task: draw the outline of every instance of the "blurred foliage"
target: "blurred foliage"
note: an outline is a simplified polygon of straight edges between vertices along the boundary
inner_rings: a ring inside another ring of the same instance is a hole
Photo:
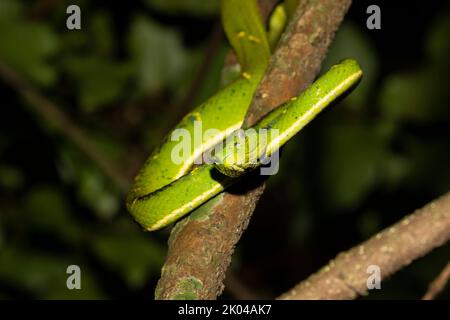
[[[385,33],[379,38],[359,21],[360,11],[351,11],[333,43],[323,70],[345,57],[354,57],[361,63],[365,76],[357,90],[322,116],[284,148],[279,174],[270,178],[268,188],[235,257],[234,269],[246,284],[268,297],[278,294],[334,256],[338,252],[363,240],[407,213],[448,190],[450,185],[450,120],[449,97],[450,10],[428,11],[429,20],[421,36],[403,40],[410,50],[420,50],[410,60],[395,54],[403,45]],[[60,107],[74,123],[83,128],[102,154],[121,167],[130,181],[149,152],[182,115],[216,91],[221,82],[236,73],[232,69],[222,73],[223,62],[228,49],[224,40],[210,49],[220,1],[180,0],[143,0],[117,7],[112,4],[79,1],[82,11],[82,30],[69,31],[65,28],[66,8],[70,2],[0,0],[0,60],[22,75]],[[49,298],[78,299],[151,296],[164,259],[168,230],[151,234],[144,233],[125,211],[122,191],[73,144],[30,109],[11,87],[0,81],[4,114],[0,120],[0,298]],[[450,248],[446,246],[404,271],[382,290],[370,296],[384,298],[419,297],[450,255]],[[68,290],[66,268],[72,264],[80,265],[82,272],[82,290]],[[189,105],[184,104],[196,79],[201,79]],[[388,41],[392,51],[380,50],[380,43]],[[209,66],[199,75],[203,63]],[[214,53],[206,56],[206,48]]]
[[[216,14],[219,9],[220,0],[211,0],[207,1],[199,0],[145,0],[145,3],[152,8],[156,9],[163,12],[172,14],[175,13],[183,13],[190,14],[196,16],[203,16],[207,15]]]
[[[374,47],[370,41],[366,36],[364,27],[358,26],[350,22],[342,25],[329,51],[327,60],[323,64],[322,70],[327,70],[338,61],[348,57],[354,57],[359,63],[364,73],[364,78],[358,87],[346,100],[346,106],[353,108],[362,108],[367,104],[367,100],[377,78],[377,73],[379,68],[377,53]]]
[[[41,85],[47,86],[52,84],[56,79],[56,72],[46,59],[55,53],[58,48],[58,39],[50,26],[43,22],[30,21],[26,21],[23,16],[23,9],[22,4],[12,0],[3,0],[0,5],[0,37],[2,40],[0,43],[0,51],[2,59],[7,63],[19,70],[31,79]]]
[[[136,69],[139,73],[139,82],[143,91],[154,91],[160,88],[166,84],[171,84],[175,82],[185,63],[186,58],[184,50],[181,44],[181,40],[176,32],[164,28],[153,23],[142,17],[138,17],[131,27],[130,41],[130,47],[133,55],[136,60]],[[155,46],[160,48],[154,51]]]

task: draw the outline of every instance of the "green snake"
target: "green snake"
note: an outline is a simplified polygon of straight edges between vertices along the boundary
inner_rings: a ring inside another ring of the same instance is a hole
[[[145,230],[152,231],[166,226],[192,211],[236,182],[243,174],[260,166],[263,158],[269,157],[273,154],[316,116],[322,110],[337,98],[355,86],[363,74],[356,60],[348,59],[334,66],[300,95],[283,104],[271,112],[252,127],[254,133],[240,135],[240,143],[226,138],[241,127],[255,91],[267,67],[270,56],[270,47],[256,0],[222,0],[221,5],[222,20],[226,35],[238,58],[241,69],[240,76],[202,104],[186,115],[149,157],[136,177],[127,197],[127,208],[134,218]],[[171,139],[171,133],[181,129],[195,137],[195,122],[201,122],[203,130],[215,129],[215,134],[201,137],[200,142],[195,143],[191,151],[182,163],[174,163],[172,152],[180,143]],[[226,139],[225,144],[215,150],[213,162],[194,167],[194,161]],[[267,139],[260,139],[253,148],[249,148],[250,138],[257,138],[261,129],[268,131]],[[235,155],[244,152],[244,158],[237,162]]]

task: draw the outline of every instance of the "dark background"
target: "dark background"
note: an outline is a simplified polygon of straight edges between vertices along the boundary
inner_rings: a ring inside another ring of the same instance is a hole
[[[364,80],[351,95],[318,118],[284,149],[279,174],[269,179],[269,184],[235,253],[226,290],[222,298],[270,298],[282,293],[326,263],[338,253],[363,241],[390,224],[449,190],[450,182],[450,108],[449,104],[450,6],[447,1],[412,2],[408,1],[354,1],[330,51],[323,70],[345,57],[354,57],[362,64]],[[0,0],[0,61],[24,78],[68,116],[71,122],[85,131],[97,150],[119,169],[118,173],[130,181],[150,152],[182,115],[216,91],[220,83],[220,71],[229,46],[220,31],[217,1],[190,0],[90,1],[77,1],[82,11],[82,30],[70,31],[65,28],[66,7],[74,1],[42,0],[34,1]],[[124,209],[124,195],[120,188],[66,136],[30,105],[3,74],[0,80],[1,105],[0,134],[0,298],[84,299],[132,297],[151,298],[164,260],[169,229],[154,233],[143,233]],[[382,283],[382,288],[364,299],[417,299],[425,292],[428,284],[450,259],[450,245],[445,245]],[[73,263],[82,269],[82,290],[67,290],[66,285],[66,267]],[[366,9],[371,3],[381,6],[382,30],[368,30]],[[449,288],[439,298],[450,298]]]

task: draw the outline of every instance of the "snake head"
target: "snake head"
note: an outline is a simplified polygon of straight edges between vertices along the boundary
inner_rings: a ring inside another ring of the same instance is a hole
[[[238,177],[247,172],[257,167],[259,162],[257,155],[257,134],[250,131],[245,132],[241,130],[238,130],[227,138],[222,146],[216,150],[212,158],[214,165],[221,173],[230,177]]]

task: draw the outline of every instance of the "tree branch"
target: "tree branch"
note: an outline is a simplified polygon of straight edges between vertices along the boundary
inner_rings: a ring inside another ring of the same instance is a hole
[[[315,300],[322,299],[353,299],[368,293],[367,280],[370,274],[366,272],[369,265],[377,265],[381,271],[381,277],[385,279],[396,272],[435,248],[444,244],[450,239],[450,193],[448,193],[406,217],[392,226],[384,230],[368,240],[346,252],[341,253],[326,266],[278,298],[287,300],[300,299],[311,299]],[[450,270],[444,270],[447,274]]]
[[[98,151],[98,147],[93,143],[91,138],[79,127],[66,116],[60,107],[56,105],[44,96],[30,83],[13,69],[6,65],[0,62],[0,78],[2,79],[13,88],[27,101],[29,106],[49,123],[52,125],[70,141],[73,143],[105,173],[122,191],[126,191],[129,185],[129,179],[123,175],[121,170],[109,159],[105,155]]]
[[[264,183],[260,176],[251,175],[236,187],[234,187],[212,200],[196,213],[177,224],[170,237],[168,255],[155,294],[156,299],[188,298],[193,299],[215,299],[223,290],[223,282],[226,270],[230,263],[234,248],[248,224],[257,203],[264,190]],[[266,74],[256,92],[245,121],[245,126],[250,126],[281,103],[294,96],[310,85],[319,72],[322,61],[338,27],[352,0],[309,0],[300,2],[295,14],[270,61]],[[261,4],[275,4],[274,0],[266,0]]]
[[[430,300],[434,299],[437,295],[443,291],[450,277],[450,261],[444,268],[438,276],[430,285],[426,293],[423,297],[422,300]]]

